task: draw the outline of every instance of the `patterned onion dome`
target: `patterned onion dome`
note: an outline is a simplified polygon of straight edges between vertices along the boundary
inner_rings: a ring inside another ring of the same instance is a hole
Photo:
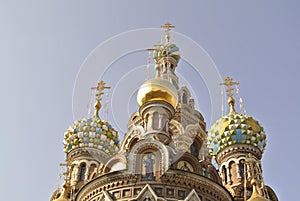
[[[120,147],[118,135],[117,131],[107,122],[103,121],[98,117],[93,117],[77,121],[65,132],[64,141],[63,140],[64,147],[64,151],[67,153],[74,149],[82,147],[88,147],[95,148],[101,150],[110,155],[112,155],[118,152]]]
[[[161,48],[154,50],[153,55],[153,57],[156,63],[162,58],[165,57],[170,56],[176,60],[178,62],[181,57],[180,58],[179,48],[174,44],[166,44],[161,47]]]
[[[234,112],[227,115],[217,121],[211,128],[208,133],[208,147],[211,155],[217,155],[221,151],[230,146],[234,144],[247,144],[252,145],[258,148],[262,153],[266,146],[266,135],[262,126],[256,120],[249,116],[245,114],[239,114]]]

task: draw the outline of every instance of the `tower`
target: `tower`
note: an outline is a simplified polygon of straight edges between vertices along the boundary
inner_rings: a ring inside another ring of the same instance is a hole
[[[50,201],[73,201],[132,200],[142,201],[155,200],[215,201],[278,200],[271,188],[265,186],[262,178],[260,161],[265,145],[265,135],[262,128],[256,120],[246,115],[236,113],[234,106],[233,90],[232,85],[237,84],[230,79],[225,80],[224,85],[228,86],[229,104],[232,112],[215,123],[207,136],[205,121],[201,113],[195,109],[194,101],[189,90],[186,86],[181,86],[175,69],[180,66],[180,56],[179,47],[170,42],[170,33],[175,26],[168,23],[161,27],[165,32],[165,42],[154,46],[153,53],[156,76],[142,83],[137,94],[138,110],[131,115],[123,141],[119,143],[117,131],[107,122],[100,119],[99,113],[103,91],[110,88],[102,81],[92,89],[97,90],[94,116],[76,121],[64,135],[64,147],[66,154],[66,169],[64,187],[55,191]],[[219,166],[218,171],[212,163],[212,157],[216,157]]]
[[[95,99],[96,99],[94,106],[94,114],[92,117],[85,119],[85,118],[75,122],[65,133],[63,142],[66,155],[66,163],[61,165],[66,166],[65,181],[62,190],[59,190],[53,194],[52,199],[57,201],[66,200],[73,200],[75,193],[88,182],[97,176],[111,156],[119,151],[119,140],[117,131],[107,122],[102,120],[99,116],[99,111],[101,108],[101,102],[104,89],[109,89],[109,88],[104,81],[100,81],[96,87],[92,87],[92,89],[97,91]]]
[[[266,135],[262,126],[252,117],[245,114],[237,113],[235,109],[234,90],[233,86],[240,84],[237,82],[233,82],[232,78],[226,77],[221,85],[225,85],[228,98],[228,102],[230,113],[220,119],[213,125],[208,133],[208,145],[211,155],[215,156],[219,167],[219,172],[222,179],[222,183],[231,193],[235,200],[254,200],[254,196],[262,198],[259,200],[278,200],[276,195],[270,187],[265,186],[262,174],[262,170],[260,161],[266,145]]]

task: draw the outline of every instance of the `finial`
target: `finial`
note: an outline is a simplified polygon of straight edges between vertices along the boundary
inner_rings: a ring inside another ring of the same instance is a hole
[[[233,92],[234,88],[231,86],[236,85],[240,84],[238,83],[240,82],[235,82],[231,81],[233,80],[232,78],[227,76],[227,77],[224,78],[224,82],[219,84],[221,85],[225,85],[227,87],[226,91],[228,98],[228,103],[230,107],[230,114],[233,113],[235,113],[235,109],[234,107],[235,101],[233,97]]]
[[[104,89],[108,89],[112,88],[109,86],[105,86],[106,84],[105,82],[101,80],[98,84],[97,87],[93,87],[90,89],[96,89],[98,91],[95,96],[96,96],[96,101],[94,105],[94,110],[95,108],[94,115],[95,117],[99,117],[99,112],[101,108],[101,104],[100,101],[102,100],[102,96],[104,93]]]
[[[162,29],[165,29],[165,33],[166,35],[165,34],[166,43],[169,43],[170,37],[170,30],[176,27],[174,26],[168,22],[161,26]]]

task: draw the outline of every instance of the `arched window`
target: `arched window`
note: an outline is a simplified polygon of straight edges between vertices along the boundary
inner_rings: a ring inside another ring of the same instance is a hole
[[[89,173],[90,172],[89,176],[89,180],[93,178],[96,174],[97,172],[97,168],[96,164],[92,164],[90,167]]]
[[[154,112],[153,115],[153,127],[151,128],[158,129],[159,129],[159,116],[158,112]]]
[[[224,165],[222,168],[223,181],[224,179],[225,184],[227,184],[227,171]]]
[[[84,163],[81,165],[80,172],[80,178],[79,179],[80,181],[84,181],[85,177],[86,166]]]
[[[186,92],[183,92],[182,97],[182,102],[183,104],[187,104],[187,97]]]
[[[192,145],[190,147],[190,151],[193,156],[197,158],[199,157],[199,149],[195,140]]]
[[[245,176],[245,165],[244,160],[240,160],[242,161],[239,161],[239,167],[241,179],[242,178],[246,177]]]

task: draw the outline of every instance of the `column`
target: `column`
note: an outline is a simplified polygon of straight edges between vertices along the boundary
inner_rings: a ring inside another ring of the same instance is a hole
[[[85,175],[84,180],[84,181],[88,181],[89,179],[90,165],[90,163],[86,164],[86,169],[84,177]]]

